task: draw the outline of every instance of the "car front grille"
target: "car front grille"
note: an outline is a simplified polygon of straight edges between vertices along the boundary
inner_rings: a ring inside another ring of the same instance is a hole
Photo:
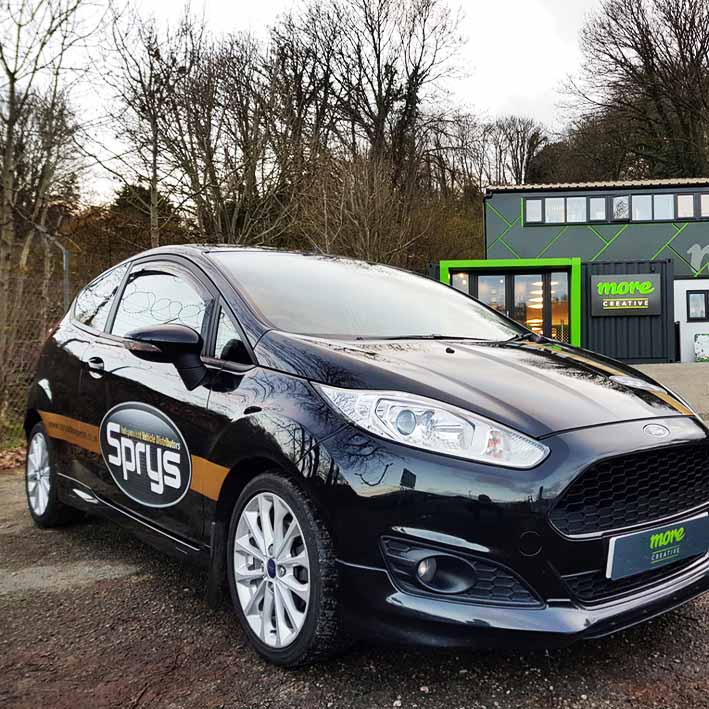
[[[562,495],[550,515],[551,522],[562,533],[569,536],[590,534],[640,525],[691,510],[709,501],[709,446],[705,444],[685,444],[666,448],[643,451],[602,461],[594,464],[581,473]]]
[[[605,573],[600,570],[562,577],[565,584],[571,594],[582,603],[591,604],[612,600],[620,596],[638,591],[646,587],[658,584],[679,572],[693,565],[701,556],[695,556],[691,558],[678,561],[663,567],[624,578],[615,580],[606,578]]]

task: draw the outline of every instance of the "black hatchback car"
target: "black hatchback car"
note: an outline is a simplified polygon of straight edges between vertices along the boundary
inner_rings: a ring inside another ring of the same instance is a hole
[[[253,249],[190,246],[153,249],[114,267],[86,286],[44,347],[27,407],[27,494],[32,517],[43,528],[67,522],[80,511],[108,516],[155,545],[209,566],[208,598],[215,603],[226,585],[240,620],[255,649],[274,663],[297,664],[327,655],[352,637],[440,646],[562,646],[578,639],[601,637],[677,607],[709,589],[709,441],[707,429],[682,399],[638,372],[613,360],[539,337],[464,294],[442,284],[397,269],[339,258]]]

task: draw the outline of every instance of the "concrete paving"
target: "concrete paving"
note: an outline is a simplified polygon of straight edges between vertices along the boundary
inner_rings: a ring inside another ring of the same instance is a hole
[[[227,601],[218,611],[208,608],[204,598],[205,576],[202,570],[183,565],[143,545],[123,529],[96,519],[53,530],[36,529],[27,510],[21,470],[0,474],[0,588],[0,707],[19,709],[278,709],[573,709],[706,709],[709,695],[709,595],[628,631],[554,651],[471,651],[383,648],[364,642],[344,656],[296,671],[269,666],[246,645],[246,639]]]

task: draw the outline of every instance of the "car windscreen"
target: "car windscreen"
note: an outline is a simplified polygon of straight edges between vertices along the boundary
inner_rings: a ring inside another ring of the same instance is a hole
[[[237,289],[274,328],[296,334],[370,338],[441,337],[504,340],[527,332],[466,295],[432,280],[397,269],[348,259],[288,253],[249,251],[214,251],[210,254],[228,275]]]

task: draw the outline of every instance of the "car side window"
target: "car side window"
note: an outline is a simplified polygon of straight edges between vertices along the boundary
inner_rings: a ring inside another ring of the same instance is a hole
[[[233,321],[231,317],[224,308],[220,308],[215,343],[214,356],[219,359],[240,364],[250,364],[251,360],[240,333]]]
[[[123,280],[129,264],[124,264],[114,268],[98,277],[82,290],[77,297],[74,306],[74,319],[80,323],[102,331],[105,327],[115,296]]]
[[[204,328],[212,299],[211,294],[181,269],[154,267],[149,266],[130,274],[116,312],[112,333],[118,336],[124,336],[135,329],[164,324],[180,324],[190,327],[205,336]]]

